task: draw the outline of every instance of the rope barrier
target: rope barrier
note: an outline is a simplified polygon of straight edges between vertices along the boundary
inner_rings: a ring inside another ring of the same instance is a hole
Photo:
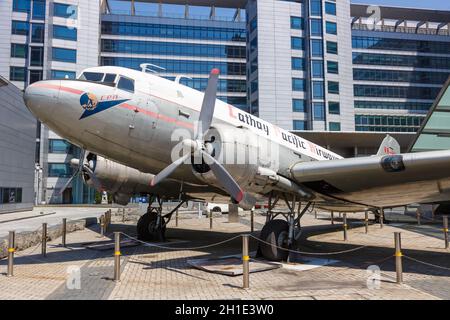
[[[196,250],[208,248],[216,246],[218,246],[225,243],[230,242],[241,237],[241,235],[236,236],[223,241],[207,245],[195,247],[187,247],[183,248],[177,247],[172,247],[157,245],[153,243],[146,242],[138,239],[122,232],[119,232],[123,235],[128,238],[146,245],[162,249],[169,250]]]
[[[450,268],[437,265],[422,261],[405,255],[403,255],[403,257],[412,261],[414,261],[418,263],[433,267],[445,270],[450,271]]]

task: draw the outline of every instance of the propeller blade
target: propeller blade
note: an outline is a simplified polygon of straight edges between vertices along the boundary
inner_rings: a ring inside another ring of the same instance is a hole
[[[103,191],[103,188],[100,182],[93,171],[92,170],[89,166],[85,165],[83,168],[88,175],[90,179],[91,179],[95,189],[100,192]]]
[[[213,157],[202,150],[202,154],[208,164],[216,177],[225,189],[238,203],[242,201],[244,194],[242,190],[235,180],[223,166]]]
[[[164,169],[153,178],[150,184],[152,187],[156,185],[160,182],[167,178],[169,176],[182,164],[190,157],[191,157],[191,153],[189,153],[175,161]]]
[[[60,195],[62,195],[65,190],[70,184],[73,180],[78,174],[78,169],[69,179],[64,186],[60,189],[59,194]]]
[[[218,78],[220,73],[219,69],[212,69],[210,73],[206,90],[204,96],[200,113],[199,118],[197,129],[197,140],[203,140],[204,133],[210,128],[213,117],[215,106],[217,91]]]
[[[81,172],[85,158],[86,150],[82,149],[81,148],[80,154],[80,158],[79,156],[78,161],[74,161],[73,164],[76,164],[77,166],[73,174],[72,175],[63,187],[60,189],[59,194],[60,195],[62,195],[65,190],[70,184],[77,175]],[[71,163],[72,164],[72,160]]]

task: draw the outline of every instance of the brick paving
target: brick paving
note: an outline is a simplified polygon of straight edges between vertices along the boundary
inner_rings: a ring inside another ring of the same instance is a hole
[[[443,240],[404,229],[399,225],[385,225],[383,229],[376,225],[372,225],[367,236],[362,227],[352,227],[348,233],[349,241],[344,242],[340,222],[336,214],[336,224],[331,226],[328,213],[319,213],[317,220],[312,214],[308,214],[301,220],[304,228],[301,250],[311,252],[332,252],[367,246],[357,251],[328,257],[339,261],[335,264],[326,265],[308,270],[299,271],[288,268],[283,268],[250,274],[250,290],[241,290],[242,276],[233,277],[202,271],[189,266],[186,260],[196,258],[209,258],[240,253],[242,240],[238,239],[218,247],[194,250],[171,250],[140,245],[122,248],[122,264],[121,281],[117,283],[111,280],[113,273],[112,250],[95,250],[86,248],[86,242],[111,240],[107,238],[100,238],[97,229],[86,229],[69,234],[67,238],[69,249],[59,246],[60,239],[50,242],[47,257],[40,257],[40,245],[18,253],[15,260],[15,277],[6,278],[6,259],[0,262],[0,299],[306,299],[349,299],[354,300],[379,299],[450,299],[450,271],[424,265],[404,259],[404,285],[395,284],[395,268],[393,256],[393,232],[401,231],[404,255],[438,265],[450,267],[448,252],[443,249]],[[182,247],[194,247],[221,241],[249,231],[249,216],[241,217],[241,223],[228,223],[226,217],[215,218],[213,231],[209,229],[209,219],[197,219],[194,215],[184,216],[180,215],[179,228],[171,221],[167,234],[170,242],[162,244],[171,248]],[[370,265],[378,265],[381,269],[380,289],[369,289],[367,285],[368,273],[366,269]],[[80,270],[80,289],[68,288],[69,268]],[[112,224],[109,232],[118,230],[134,236],[134,224],[121,222]],[[362,215],[349,215],[349,222],[354,225],[360,225]],[[264,222],[264,217],[255,215],[256,229],[260,228]],[[256,243],[253,239],[250,244],[251,250],[256,250]]]

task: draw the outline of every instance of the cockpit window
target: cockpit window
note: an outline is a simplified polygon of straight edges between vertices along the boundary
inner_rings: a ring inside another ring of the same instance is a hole
[[[124,90],[127,91],[134,93],[134,80],[121,76],[118,83],[118,89]]]
[[[117,75],[115,74],[106,74],[103,80],[103,82],[108,83],[114,83]]]
[[[103,73],[91,72],[83,72],[81,76],[80,77],[81,80],[85,80],[97,82],[101,82],[104,76],[104,74]]]

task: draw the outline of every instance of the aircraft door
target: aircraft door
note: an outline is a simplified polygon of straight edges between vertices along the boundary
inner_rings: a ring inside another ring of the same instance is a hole
[[[157,112],[155,104],[151,100],[146,97],[143,97],[138,99],[132,115],[132,119],[129,132],[130,137],[134,138],[138,144],[142,144],[147,145],[151,142],[156,130],[157,124]]]

